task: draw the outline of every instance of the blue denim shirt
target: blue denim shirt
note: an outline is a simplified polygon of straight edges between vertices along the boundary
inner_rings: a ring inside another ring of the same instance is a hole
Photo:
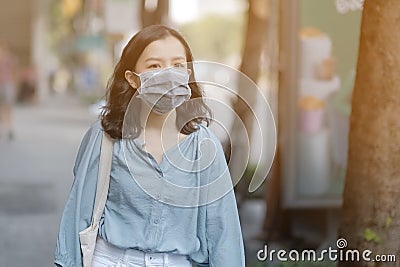
[[[181,142],[164,153],[162,161],[158,164],[152,156],[143,149],[144,142],[138,138],[115,140],[114,145],[109,191],[103,215],[100,221],[99,233],[106,241],[120,248],[133,248],[149,252],[166,252],[187,255],[198,266],[222,267],[220,266],[239,267],[245,266],[244,247],[236,202],[231,180],[221,145],[218,139],[209,128],[200,125],[198,130],[190,134]],[[82,266],[80,246],[78,233],[90,225],[95,195],[102,135],[100,121],[96,121],[85,135],[80,146],[74,168],[74,181],[62,215],[55,253],[55,263],[62,266]]]

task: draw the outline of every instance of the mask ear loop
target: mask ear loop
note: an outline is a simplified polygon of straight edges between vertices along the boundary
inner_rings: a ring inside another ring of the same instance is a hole
[[[154,72],[150,78],[151,78],[155,75],[156,75],[161,71],[159,70],[149,71],[139,74],[134,71],[127,70],[126,72],[129,72],[135,75],[137,80],[139,81],[135,81],[135,85],[139,85],[135,87],[139,94],[140,92],[141,94],[141,90],[140,89],[143,82],[141,76],[142,75],[149,72]]]

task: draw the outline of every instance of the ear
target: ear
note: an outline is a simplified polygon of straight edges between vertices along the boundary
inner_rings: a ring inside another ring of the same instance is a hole
[[[187,68],[187,73],[188,71],[189,77],[192,73],[192,70],[189,68]]]
[[[132,88],[136,89],[138,88],[137,79],[137,75],[132,72],[133,71],[126,70],[125,73],[125,78],[128,82]]]

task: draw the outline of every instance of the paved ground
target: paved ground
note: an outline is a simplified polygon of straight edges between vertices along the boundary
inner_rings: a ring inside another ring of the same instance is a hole
[[[66,198],[72,182],[72,169],[77,149],[83,134],[94,118],[88,114],[87,109],[71,98],[57,96],[51,98],[41,105],[16,107],[14,112],[15,128],[15,139],[9,143],[4,138],[0,139],[0,227],[0,266],[52,266],[52,260],[60,216]]]
[[[70,97],[60,96],[53,96],[40,105],[28,106],[17,106],[14,111],[15,131],[15,139],[10,142],[0,138],[0,266],[12,267],[33,266],[52,266],[53,255],[60,217],[62,210],[72,182],[72,170],[77,150],[84,133],[95,119],[82,104]],[[261,202],[255,204],[245,205],[241,213],[242,224],[245,241],[247,258],[254,261],[256,251],[262,248],[263,244],[248,241],[250,237],[256,235],[258,230],[262,223],[265,208]]]

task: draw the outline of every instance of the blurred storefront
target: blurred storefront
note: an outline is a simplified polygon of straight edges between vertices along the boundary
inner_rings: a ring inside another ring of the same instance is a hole
[[[346,170],[348,141],[349,119],[351,108],[351,96],[353,87],[358,48],[362,1],[332,0],[327,1],[311,0],[281,0],[279,5],[275,5],[275,10],[280,9],[280,28],[279,103],[280,169],[282,184],[282,198],[283,208],[292,210],[305,209],[320,209],[327,211],[328,216],[325,220],[330,231],[337,231],[337,225],[331,224],[333,219],[338,222],[337,213],[331,212],[340,210]]]
[[[281,54],[285,56],[280,90],[283,95],[281,105],[282,116],[280,122],[283,128],[281,132],[287,142],[282,143],[283,153],[283,164],[291,167],[283,169],[283,175],[285,182],[285,191],[284,202],[287,207],[340,207],[347,159],[347,139],[350,109],[350,99],[353,87],[356,62],[361,14],[360,10],[344,14],[340,14],[337,9],[336,1],[319,1],[313,0],[287,1],[283,0],[282,5]]]
[[[63,93],[70,89],[86,95],[92,94],[96,97],[103,94],[106,82],[114,62],[114,58],[119,55],[121,43],[125,36],[131,34],[139,29],[139,22],[138,17],[140,1],[130,0],[121,1],[97,0],[70,0],[56,1],[52,0],[16,1],[10,1],[0,0],[4,7],[0,11],[0,40],[7,42],[17,59],[20,72],[26,72],[27,67],[35,72],[36,94],[39,102],[45,99],[49,93]]]

